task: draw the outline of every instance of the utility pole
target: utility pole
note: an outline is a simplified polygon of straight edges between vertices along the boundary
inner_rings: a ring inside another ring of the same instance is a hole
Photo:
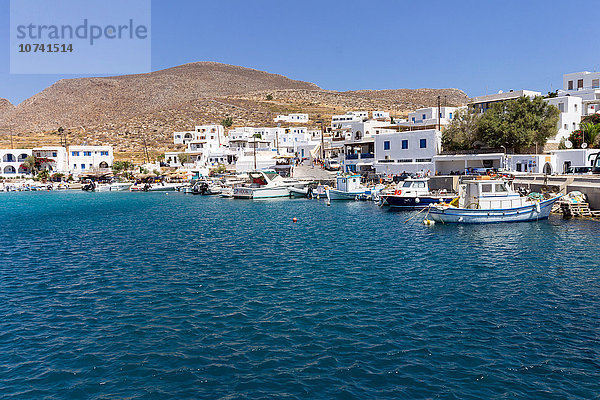
[[[325,158],[324,139],[324,133],[323,122],[322,120],[318,120],[317,123],[320,124],[321,128],[321,158],[323,161],[324,163]],[[319,118],[320,116],[321,115],[317,116]]]
[[[279,155],[280,154],[279,149],[278,134],[281,124],[279,123],[277,124],[276,135],[276,145],[277,155]]]
[[[256,151],[256,137],[254,137],[253,155],[254,159],[254,169],[256,172],[257,168]]]
[[[9,121],[9,127],[10,137],[11,149],[14,149],[13,140],[13,134],[12,121],[12,117]]]
[[[437,98],[437,121],[438,119],[437,129],[440,130],[441,120],[440,122],[441,112],[440,106],[441,98],[439,95]]]

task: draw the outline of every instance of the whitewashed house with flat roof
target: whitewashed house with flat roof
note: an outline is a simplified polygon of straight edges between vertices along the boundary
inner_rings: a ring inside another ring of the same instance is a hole
[[[331,124],[332,128],[341,128],[343,123],[354,122],[358,122],[363,121],[368,119],[368,111],[350,111],[341,115],[333,115]]]
[[[339,162],[344,172],[356,172],[361,173],[374,172],[375,154],[375,137],[391,126],[389,121],[373,120],[363,120],[362,117],[339,122],[332,128],[332,134],[329,145],[330,150],[330,154],[337,154]]]
[[[441,149],[441,132],[435,129],[428,129],[424,130],[404,131],[397,132],[388,130],[374,136],[375,160],[374,166],[378,174],[393,175],[405,172],[409,173],[426,172],[434,173],[435,169],[434,166],[433,157],[440,153]]]
[[[583,104],[581,97],[571,96],[561,96],[557,97],[544,99],[548,104],[556,106],[560,110],[558,125],[558,132],[556,136],[548,140],[548,143],[559,143],[561,139],[565,139],[569,137],[573,131],[579,129],[582,113]]]
[[[565,95],[578,97],[582,99],[583,106],[582,113],[583,116],[598,113],[600,113],[600,72],[595,72],[584,71],[580,72],[563,74],[563,89],[558,91],[559,95]]]
[[[22,167],[23,163],[28,156],[32,155],[32,149],[0,149],[0,176],[5,177],[12,177],[28,175],[32,172]]]
[[[371,112],[372,116],[372,119],[377,120],[382,120],[389,121],[390,119],[390,113],[385,111],[373,111]]]
[[[32,148],[32,155],[38,158],[42,158],[48,160],[40,165],[40,169],[45,169],[51,172],[55,172],[68,174],[72,169],[68,162],[68,152],[66,148],[62,146],[44,146],[40,147]]]
[[[435,107],[424,107],[416,110],[408,114],[408,119],[405,121],[400,121],[396,124],[403,127],[407,127],[410,129],[436,129],[439,121],[440,128],[448,125],[456,115],[456,112],[461,108],[459,107]],[[438,112],[439,114],[439,120],[438,117]]]
[[[515,91],[511,90],[507,92],[500,91],[495,94],[480,96],[472,98],[468,106],[478,112],[483,113],[488,109],[495,103],[510,100],[516,99],[524,96],[532,98],[537,96],[541,96],[541,92],[534,91],[528,90],[521,90]]]
[[[293,114],[283,115],[278,115],[274,118],[274,122],[295,123],[305,123],[309,122],[309,116],[308,114],[300,113],[291,113]]]
[[[75,174],[97,170],[105,170],[111,168],[113,164],[114,158],[113,150],[112,146],[91,146],[84,145],[80,146],[69,146],[67,155],[68,159],[69,170]]]

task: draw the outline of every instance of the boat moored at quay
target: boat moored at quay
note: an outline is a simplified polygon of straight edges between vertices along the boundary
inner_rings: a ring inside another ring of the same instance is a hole
[[[403,209],[408,210],[425,208],[432,204],[443,202],[450,202],[456,197],[456,193],[449,193],[442,191],[435,193],[429,190],[429,178],[408,178],[400,182],[393,191],[385,192],[380,195],[380,200],[379,204],[382,206],[388,206],[395,209]]]
[[[249,173],[250,183],[246,185],[242,185],[234,187],[232,197],[239,199],[257,199],[283,197],[288,197],[290,193],[289,190],[290,187],[303,188],[305,184],[294,179],[284,178],[273,171],[268,170],[264,171],[256,171]]]
[[[532,193],[526,196],[514,191],[509,182],[502,180],[469,180],[462,183],[459,187],[459,196],[449,203],[430,204],[427,214],[434,221],[444,223],[489,223],[534,221],[548,218],[554,203],[563,196],[559,194],[538,194]]]

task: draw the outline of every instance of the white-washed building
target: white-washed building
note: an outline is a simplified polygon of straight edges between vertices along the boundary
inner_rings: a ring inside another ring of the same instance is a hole
[[[451,153],[453,152],[444,152],[444,154],[440,154],[433,157],[436,174],[443,175],[447,175],[462,174],[466,171],[476,169],[503,168],[505,164],[505,153],[470,153],[466,154],[461,152]]]
[[[398,132],[389,130],[374,136],[375,161],[374,166],[378,174],[393,175],[405,172],[409,173],[426,172],[434,173],[435,169],[433,159],[441,150],[441,132],[435,129],[425,129],[427,130],[402,131]]]
[[[97,170],[105,170],[111,168],[113,164],[114,158],[113,150],[112,146],[94,146],[83,145],[79,146],[69,146],[67,155],[68,161],[68,170],[75,174]],[[34,152],[38,151],[36,148]],[[56,163],[59,165],[60,161]]]
[[[385,111],[372,111],[372,119],[375,120],[386,121],[390,121],[390,113]]]
[[[295,123],[308,123],[309,121],[309,116],[308,114],[300,113],[291,113],[293,114],[283,115],[278,115],[274,118],[274,122]]]
[[[405,121],[399,121],[397,125],[411,129],[440,129],[449,124],[455,116],[460,107],[424,107],[416,110],[408,114],[408,119]],[[440,126],[438,128],[438,122]]]
[[[30,171],[22,167],[23,163],[28,156],[32,155],[32,149],[0,149],[0,176],[5,177],[12,177],[29,175]]]
[[[368,120],[369,116],[367,111],[350,111],[346,113],[341,115],[333,115],[331,123],[332,128],[341,128],[343,123],[351,122],[355,122],[364,121]]]
[[[560,110],[558,126],[558,132],[556,136],[548,140],[549,143],[559,143],[561,139],[565,139],[569,137],[573,131],[578,130],[581,119],[583,105],[581,97],[571,96],[561,96],[557,97],[544,99],[549,104],[557,107]]]
[[[62,146],[43,146],[41,147],[32,148],[32,155],[40,159],[45,159],[45,162],[41,163],[40,169],[44,170],[45,169],[51,172],[56,172],[66,174],[74,171],[73,166],[68,163],[68,152],[66,148]]]
[[[537,96],[541,96],[541,92],[534,91],[528,90],[521,90],[515,91],[511,90],[507,92],[500,91],[495,94],[480,96],[472,98],[469,103],[469,107],[473,110],[478,112],[483,113],[488,109],[495,103],[516,99],[522,97],[526,97],[533,98]]]
[[[563,74],[563,90],[559,90],[559,95],[575,96],[582,99],[582,115],[584,116],[597,113],[600,113],[600,72],[595,72],[584,71],[580,72]]]
[[[375,156],[375,137],[391,127],[388,121],[369,120],[355,119],[339,122],[333,128],[328,153],[333,155],[337,154],[339,162],[344,172],[354,172],[363,173],[374,172]]]
[[[559,172],[556,165],[556,156],[553,154],[510,154],[505,157],[505,168],[516,173],[544,173],[551,174]]]
[[[559,174],[566,173],[570,167],[578,167],[593,166],[593,164],[596,154],[600,152],[600,149],[591,149],[576,149],[554,150],[550,152],[555,158],[554,160],[555,166],[554,171]]]

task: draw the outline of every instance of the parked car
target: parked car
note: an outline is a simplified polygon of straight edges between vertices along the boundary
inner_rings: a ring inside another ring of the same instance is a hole
[[[572,166],[568,168],[566,173],[569,174],[591,174],[592,172],[592,168],[594,167],[588,166]]]
[[[324,161],[324,168],[330,171],[335,171],[340,169],[340,165],[336,160],[332,160],[328,159]]]

